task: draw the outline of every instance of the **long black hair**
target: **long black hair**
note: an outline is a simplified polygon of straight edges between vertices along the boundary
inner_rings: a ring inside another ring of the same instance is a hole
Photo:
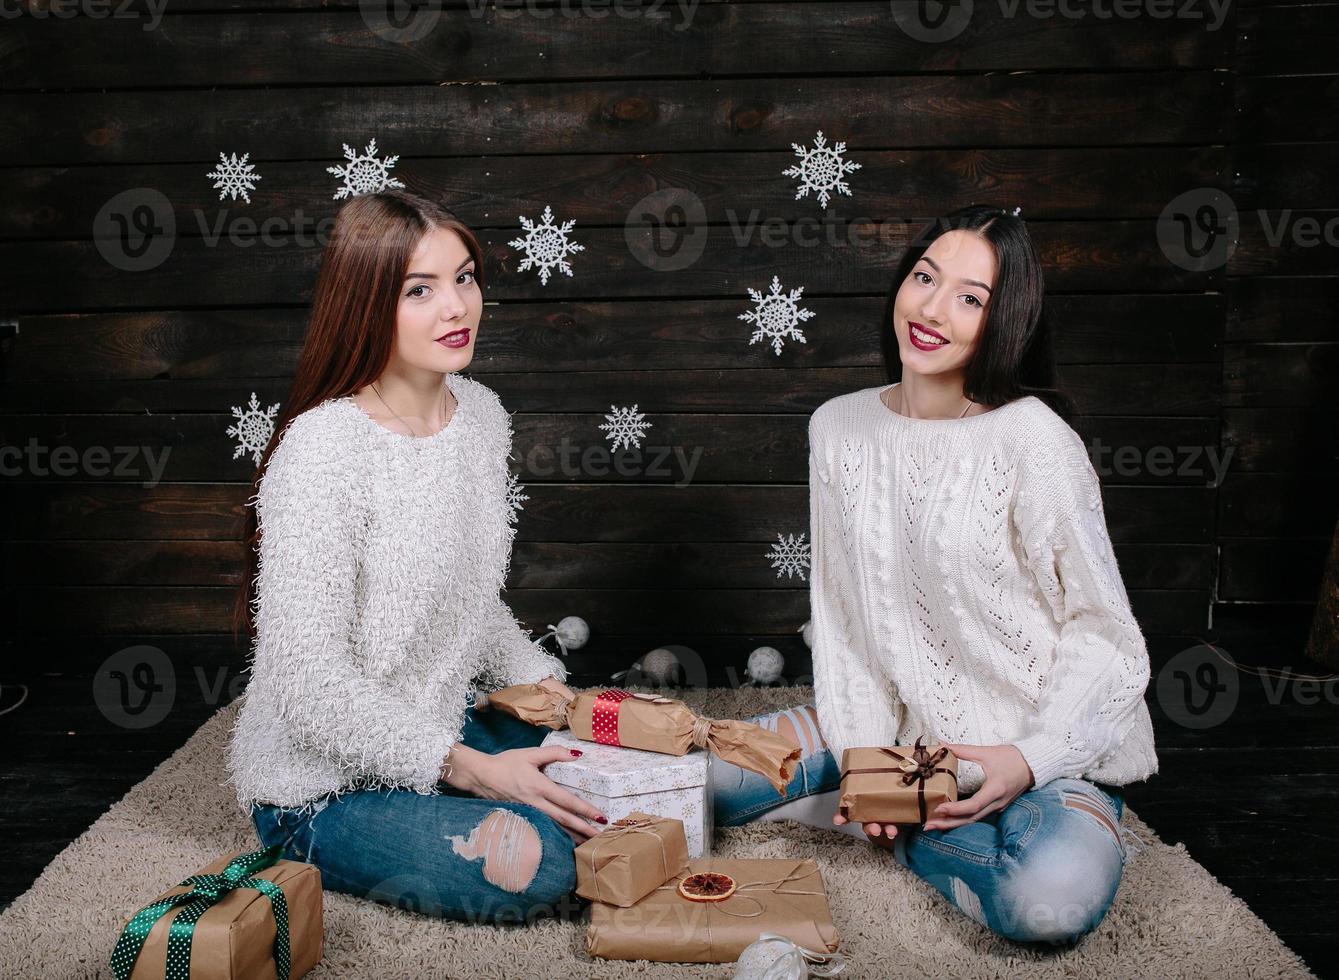
[[[1042,265],[1023,219],[1002,208],[971,204],[929,223],[910,241],[889,291],[879,332],[888,382],[901,381],[902,369],[893,321],[897,293],[927,249],[939,237],[952,229],[978,232],[994,249],[998,269],[978,347],[965,372],[964,394],[980,404],[996,406],[1030,395],[1038,397],[1069,423],[1074,413],[1072,402],[1057,386],[1051,326],[1044,307],[1045,292]]]

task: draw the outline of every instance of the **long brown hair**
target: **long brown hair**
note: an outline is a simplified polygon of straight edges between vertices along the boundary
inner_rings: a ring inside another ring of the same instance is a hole
[[[467,226],[443,207],[423,197],[395,190],[354,197],[340,208],[321,259],[308,324],[293,381],[251,484],[253,499],[271,456],[289,422],[327,399],[350,395],[378,379],[388,365],[394,345],[399,295],[409,262],[422,237],[435,227],[452,231],[460,237],[475,262],[475,282],[482,288],[483,254],[477,239]],[[247,506],[245,515],[243,577],[237,588],[232,619],[234,640],[245,630],[249,641],[255,634],[254,612],[260,531],[254,506]]]

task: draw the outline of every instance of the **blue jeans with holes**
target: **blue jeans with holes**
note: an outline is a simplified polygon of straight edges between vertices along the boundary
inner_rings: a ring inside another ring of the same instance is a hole
[[[574,913],[579,907],[569,894],[575,886],[574,842],[553,819],[530,805],[474,797],[440,783],[437,797],[403,789],[365,789],[327,797],[309,807],[288,809],[266,804],[253,804],[252,819],[263,847],[283,843],[285,857],[315,864],[321,872],[323,887],[430,915],[475,922],[512,923]],[[547,731],[494,711],[477,713],[468,709],[461,742],[487,753],[539,745]],[[539,836],[540,860],[533,872],[517,860],[519,843],[533,832]]]
[[[914,826],[900,826],[892,848],[896,860],[935,888],[964,914],[1000,935],[1016,941],[1069,946],[1100,924],[1114,899],[1128,854],[1119,825],[1125,804],[1120,788],[1074,778],[1062,778],[1024,792],[1003,809],[972,823],[946,830],[924,830]],[[802,764],[782,797],[762,777],[712,760],[716,825],[740,825],[791,800],[839,788],[840,773],[837,761],[824,746],[808,714],[792,709],[756,720],[773,729],[779,716],[788,714],[803,748]]]

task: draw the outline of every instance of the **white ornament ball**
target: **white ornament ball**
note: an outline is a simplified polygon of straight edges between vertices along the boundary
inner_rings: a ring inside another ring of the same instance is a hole
[[[801,629],[803,641],[808,648],[812,649],[813,643],[813,626],[812,621],[807,621]]]
[[[662,685],[671,683],[676,673],[680,668],[679,661],[672,651],[664,648],[656,648],[645,655],[639,663],[640,672],[651,684]]]
[[[746,674],[752,681],[762,684],[770,684],[780,679],[783,673],[785,664],[783,655],[777,650],[769,646],[763,646],[753,650],[749,655],[747,662]]]
[[[555,628],[555,632],[562,645],[568,649],[579,649],[587,643],[590,637],[590,627],[584,619],[578,616],[567,616],[560,620]]]

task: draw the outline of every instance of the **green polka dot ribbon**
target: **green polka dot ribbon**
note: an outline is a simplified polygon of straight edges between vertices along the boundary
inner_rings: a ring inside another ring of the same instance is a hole
[[[190,891],[163,899],[141,909],[124,928],[112,953],[110,963],[117,980],[127,980],[146,939],[157,920],[174,908],[184,906],[170,923],[167,947],[166,980],[189,980],[191,951],[195,925],[204,912],[234,889],[249,888],[260,891],[270,901],[276,924],[274,958],[278,980],[287,980],[290,970],[290,950],[288,912],[285,898],[279,886],[268,880],[250,876],[275,864],[282,854],[282,844],[241,855],[231,861],[221,874],[194,875],[180,883],[184,886],[192,886]]]

